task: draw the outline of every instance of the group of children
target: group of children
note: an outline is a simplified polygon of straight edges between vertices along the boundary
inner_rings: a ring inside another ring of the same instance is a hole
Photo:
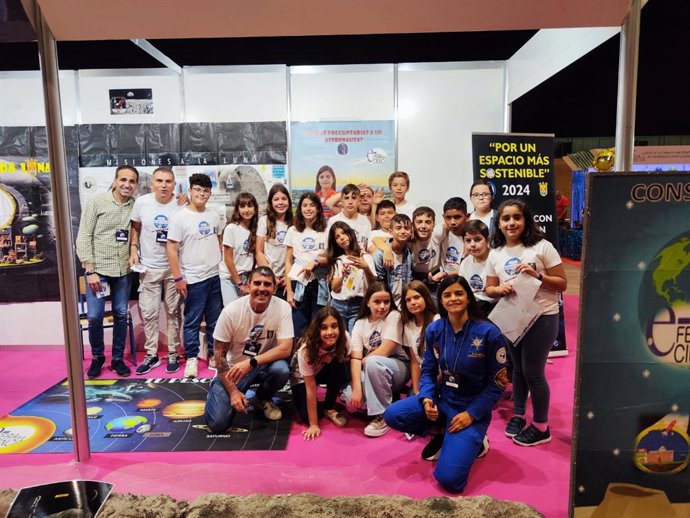
[[[515,412],[504,432],[519,445],[531,446],[549,441],[548,417],[549,391],[543,368],[557,330],[558,292],[565,290],[565,276],[558,253],[539,231],[526,204],[518,200],[506,200],[495,211],[491,207],[493,196],[491,186],[481,179],[473,184],[469,195],[475,210],[469,214],[466,200],[453,196],[444,203],[441,222],[431,207],[415,207],[405,198],[411,182],[405,172],[394,172],[388,180],[393,200],[383,199],[383,190],[373,191],[369,186],[348,184],[336,193],[334,171],[326,165],[318,171],[316,191],[301,194],[293,215],[290,193],[282,183],[271,186],[263,216],[254,195],[243,192],[237,197],[232,217],[222,233],[222,259],[218,258],[223,306],[248,293],[247,279],[256,266],[270,267],[277,279],[276,294],[291,305],[295,340],[290,379],[297,412],[305,424],[304,439],[311,440],[320,435],[319,418],[323,416],[338,426],[346,426],[345,413],[336,409],[338,396],[350,412],[365,411],[370,419],[363,432],[370,437],[379,437],[390,430],[383,413],[403,394],[419,393],[427,326],[440,317],[435,291],[446,280],[461,278],[471,290],[466,297],[477,302],[483,318],[487,318],[500,298],[512,296],[514,279],[523,274],[536,278],[540,284],[535,300],[543,312],[519,343],[508,348],[513,370]],[[198,323],[204,314],[210,339],[219,309],[206,301],[190,303],[177,257],[183,262],[185,250],[178,220],[172,219],[167,250],[177,290],[185,297],[185,347],[187,355],[197,356],[198,345],[188,352],[187,339],[198,344]],[[190,188],[190,205],[204,211],[211,188],[195,179]],[[197,231],[198,218],[191,222],[198,239],[211,238],[220,233],[213,222],[207,233]],[[530,392],[534,408],[533,423],[527,427],[526,400]],[[210,241],[203,263],[209,266],[216,258]],[[317,384],[326,385],[325,402],[317,403]],[[423,456],[430,459],[435,455],[427,451]],[[196,376],[195,369],[184,376]]]

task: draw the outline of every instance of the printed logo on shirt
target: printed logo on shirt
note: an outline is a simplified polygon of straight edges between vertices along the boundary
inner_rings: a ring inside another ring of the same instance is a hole
[[[404,277],[406,269],[406,266],[403,264],[401,264],[396,266],[392,269],[391,276],[393,280],[402,280]]]
[[[249,251],[249,240],[245,240],[242,247],[244,253],[248,253]]]
[[[484,345],[482,337],[477,336],[472,339],[470,343],[472,350],[468,355],[469,358],[477,359],[481,359],[485,357],[483,349]]]
[[[311,251],[316,250],[316,241],[311,237],[305,237],[302,241],[302,246],[303,250],[307,251]]]
[[[426,248],[422,249],[418,252],[418,263],[422,264],[426,264],[427,263],[435,256],[435,252]]]
[[[476,274],[474,274],[469,280],[468,278],[468,282],[474,293],[475,292],[479,292],[483,291],[484,287],[482,279],[480,275]]]
[[[379,331],[375,331],[370,335],[369,340],[369,349],[371,350],[375,349],[381,345],[382,341],[381,333]]]
[[[154,225],[157,230],[167,230],[168,228],[168,220],[167,216],[163,214],[159,214],[154,217]]]
[[[208,222],[206,221],[203,221],[199,222],[198,227],[199,233],[203,236],[207,236],[211,234],[212,228]]]
[[[445,258],[446,256],[446,261],[450,263],[459,263],[460,261],[460,255],[458,250],[455,246],[451,246],[446,249]]]
[[[516,274],[516,265],[520,263],[520,258],[514,257],[512,257],[505,262],[504,266],[504,270],[507,275],[512,276]]]
[[[261,342],[260,344],[261,337],[264,327],[262,324],[257,324],[251,328],[248,339],[246,340],[244,345],[243,354],[247,356],[254,356],[258,355],[261,347]]]
[[[281,230],[276,232],[276,241],[282,244],[284,241],[286,235],[286,231],[285,230]]]

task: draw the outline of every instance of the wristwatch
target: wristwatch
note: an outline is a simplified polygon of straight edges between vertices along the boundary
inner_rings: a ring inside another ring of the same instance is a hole
[[[255,358],[257,357],[251,357],[249,361],[250,365],[252,368],[256,368],[258,365],[258,360]]]

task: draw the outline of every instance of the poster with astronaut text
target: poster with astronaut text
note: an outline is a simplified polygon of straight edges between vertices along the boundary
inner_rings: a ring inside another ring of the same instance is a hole
[[[690,503],[690,437],[688,429],[690,414],[690,237],[690,173],[596,173],[589,176],[578,353],[578,393],[575,415],[571,500],[575,517],[614,516],[604,511],[641,504],[639,499],[652,498],[657,502],[654,516],[673,516],[675,506]]]

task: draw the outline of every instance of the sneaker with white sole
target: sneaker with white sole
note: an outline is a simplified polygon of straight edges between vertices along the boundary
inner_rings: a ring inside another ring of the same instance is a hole
[[[177,372],[180,368],[180,365],[178,355],[175,353],[169,353],[166,366],[166,371],[168,374]]]
[[[136,370],[136,374],[141,375],[145,374],[149,372],[154,368],[159,366],[161,364],[160,359],[156,356],[146,355],[142,363],[138,366]]]
[[[551,435],[548,427],[544,432],[540,430],[532,424],[513,437],[513,442],[518,445],[529,447],[546,443],[551,441]]]
[[[198,375],[198,359],[195,357],[191,358],[187,358],[185,367],[184,372],[184,378],[196,378]]]
[[[260,403],[263,410],[264,414],[267,419],[275,421],[276,420],[280,420],[282,417],[282,411],[271,401],[264,401]]]
[[[441,449],[443,444],[444,436],[443,432],[432,436],[427,445],[423,449],[421,453],[421,457],[425,460],[433,462],[437,460],[440,456]]]
[[[477,458],[481,458],[487,455],[489,451],[490,447],[488,436],[485,435],[483,439],[482,447],[477,455]]]
[[[386,423],[384,419],[382,414],[377,416],[366,426],[364,430],[364,434],[369,437],[379,437],[383,435],[389,431],[390,427]]]

